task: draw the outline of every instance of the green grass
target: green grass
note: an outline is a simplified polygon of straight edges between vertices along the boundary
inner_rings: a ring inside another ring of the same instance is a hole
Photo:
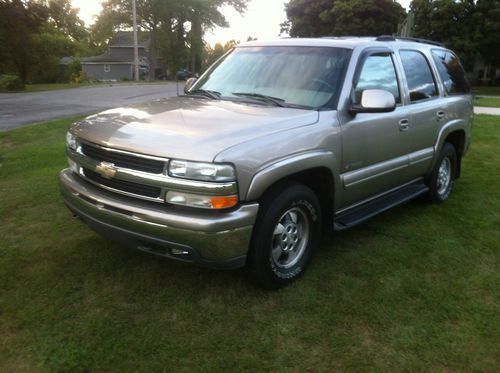
[[[476,98],[474,105],[476,106],[487,107],[495,107],[500,108],[500,98],[484,97],[478,97],[480,98]]]
[[[269,292],[254,288],[241,272],[210,271],[171,261],[166,261],[124,248],[99,236],[71,217],[59,198],[56,173],[65,166],[64,147],[65,131],[71,120],[61,120],[0,134],[0,258],[0,371],[82,372],[87,371],[335,371],[499,371],[498,343],[500,339],[500,176],[500,117],[478,116],[475,121],[472,146],[463,164],[463,173],[450,200],[440,206],[417,200],[379,216],[352,230],[325,238],[310,268],[302,279],[281,291]]]
[[[86,83],[79,84],[73,83],[54,83],[52,84],[30,84],[26,85],[24,92],[40,92],[56,90],[67,89],[77,88],[89,86],[102,85],[98,83],[94,84]]]
[[[477,94],[478,95],[500,96],[500,86],[474,86],[476,87],[472,87],[473,92]]]
[[[26,93],[35,92],[40,92],[56,90],[67,89],[79,88],[84,87],[91,87],[115,85],[144,84],[163,84],[167,82],[163,81],[158,81],[150,82],[142,81],[138,83],[133,82],[103,82],[83,83],[79,84],[73,83],[63,83],[41,84],[28,84],[22,92]]]

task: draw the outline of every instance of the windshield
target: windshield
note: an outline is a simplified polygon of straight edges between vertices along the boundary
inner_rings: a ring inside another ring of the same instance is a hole
[[[328,47],[307,47],[287,46],[285,47],[241,47],[237,48],[220,60],[207,71],[192,88],[190,92],[203,91],[217,92],[221,99],[240,100],[253,100],[278,106],[317,108],[335,105],[332,101],[337,95],[338,91],[341,87],[343,72],[349,56],[349,51],[345,49]]]

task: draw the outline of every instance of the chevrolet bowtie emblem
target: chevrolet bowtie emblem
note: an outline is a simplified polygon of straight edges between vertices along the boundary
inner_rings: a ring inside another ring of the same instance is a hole
[[[116,174],[117,173],[117,169],[114,165],[113,163],[106,162],[102,162],[96,166],[95,171],[100,174],[103,178],[109,179],[113,178]]]

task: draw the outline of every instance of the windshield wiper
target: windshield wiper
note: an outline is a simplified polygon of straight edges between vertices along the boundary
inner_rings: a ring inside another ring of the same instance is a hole
[[[220,99],[221,95],[221,93],[216,91],[200,89],[196,89],[188,92],[187,95],[199,95],[207,97],[213,99]]]
[[[234,92],[233,95],[237,96],[241,96],[258,99],[262,99],[262,100],[280,107],[285,107],[285,100],[280,98],[275,97],[257,93],[247,92]]]

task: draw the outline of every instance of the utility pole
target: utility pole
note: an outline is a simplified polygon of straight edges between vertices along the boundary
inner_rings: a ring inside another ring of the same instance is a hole
[[[133,27],[134,49],[134,73],[135,81],[139,81],[139,64],[138,47],[137,26],[136,0],[132,0],[132,9]]]

